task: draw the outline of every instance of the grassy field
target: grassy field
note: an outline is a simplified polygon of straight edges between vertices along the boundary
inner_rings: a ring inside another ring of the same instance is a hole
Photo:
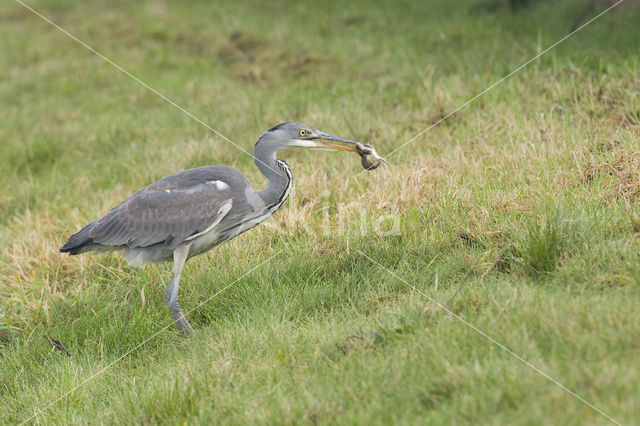
[[[339,153],[285,152],[294,173],[295,191],[280,212],[265,224],[187,264],[181,285],[181,303],[198,334],[185,340],[172,327],[157,333],[172,322],[162,296],[170,276],[170,264],[131,268],[117,255],[67,257],[57,251],[68,236],[140,187],[177,170],[208,164],[229,164],[245,172],[256,187],[266,185],[250,158],[15,2],[0,4],[0,402],[0,423],[254,423],[607,424],[611,421],[448,313],[435,300],[623,424],[640,419],[640,73],[640,11],[623,4],[388,158],[393,166],[362,174],[358,157]],[[28,4],[250,151],[261,132],[282,121],[298,121],[323,130],[372,143],[387,154],[566,34],[585,3],[540,1],[511,13],[497,1],[366,2],[222,1],[214,2],[83,2],[39,0]],[[60,340],[71,353],[66,357],[49,344],[45,336]]]

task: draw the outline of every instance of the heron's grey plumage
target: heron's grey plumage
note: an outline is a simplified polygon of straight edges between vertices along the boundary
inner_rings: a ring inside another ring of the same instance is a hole
[[[86,226],[70,237],[59,251],[78,254],[88,251],[121,250],[130,264],[137,265],[170,260],[174,260],[174,275],[164,296],[178,328],[183,332],[193,333],[177,302],[180,275],[184,264],[188,258],[202,253],[250,229],[268,218],[286,201],[292,187],[292,175],[287,163],[277,158],[277,151],[291,147],[340,149],[354,151],[349,145],[357,142],[331,135],[297,123],[283,123],[264,133],[254,146],[254,163],[269,181],[269,186],[262,190],[255,190],[247,179],[239,170],[223,165],[213,165],[182,171],[159,180],[133,194],[102,217]]]
[[[204,230],[221,215],[222,207],[232,201],[233,195],[228,183],[222,189],[214,182],[219,182],[218,178],[221,173],[216,173],[221,166],[211,166],[181,172],[154,183],[137,192],[94,223],[89,235],[96,242],[102,245],[115,246],[144,247],[160,243],[165,244],[169,249],[173,249],[185,241],[188,237]],[[190,206],[186,212],[184,206]]]

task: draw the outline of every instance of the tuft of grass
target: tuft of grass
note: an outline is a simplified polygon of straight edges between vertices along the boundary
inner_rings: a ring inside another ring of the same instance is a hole
[[[526,234],[520,243],[519,254],[526,273],[533,276],[552,273],[556,270],[570,242],[571,234],[571,230],[569,222],[559,213],[554,215],[548,215],[530,222],[527,226]]]

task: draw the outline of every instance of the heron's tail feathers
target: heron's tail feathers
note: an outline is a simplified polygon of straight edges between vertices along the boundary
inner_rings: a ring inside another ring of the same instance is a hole
[[[80,254],[91,250],[95,248],[96,244],[93,239],[89,235],[90,231],[94,224],[94,223],[87,225],[78,232],[71,236],[66,242],[59,250],[61,252],[65,252],[74,255]]]

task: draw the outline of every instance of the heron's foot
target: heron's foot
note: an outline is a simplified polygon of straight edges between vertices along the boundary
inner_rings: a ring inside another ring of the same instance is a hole
[[[171,311],[171,314],[175,322],[176,327],[183,336],[191,337],[195,335],[195,332],[182,312],[183,311],[179,308]]]

